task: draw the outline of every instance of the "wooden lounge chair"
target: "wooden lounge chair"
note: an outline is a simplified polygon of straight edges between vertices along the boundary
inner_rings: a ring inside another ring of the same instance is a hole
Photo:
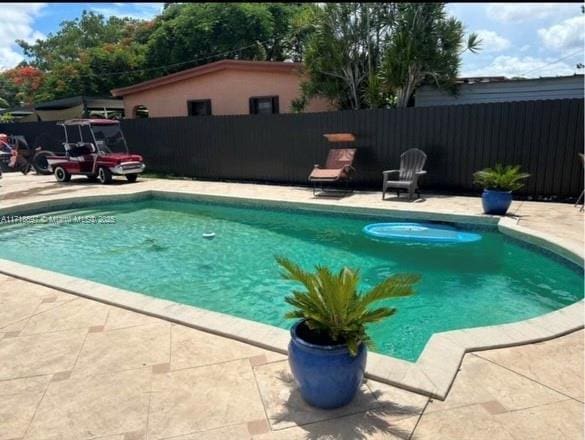
[[[331,149],[328,154],[325,166],[323,169],[316,163],[313,170],[307,179],[313,184],[313,194],[315,195],[317,186],[320,185],[323,190],[323,184],[328,183],[344,182],[348,183],[354,170],[352,165],[354,160],[357,149],[353,148],[340,148],[336,149]]]
[[[414,148],[408,150],[401,155],[400,169],[383,171],[383,189],[382,200],[384,200],[387,189],[396,189],[398,198],[400,195],[400,191],[404,190],[408,191],[409,200],[411,200],[415,191],[420,199],[420,194],[418,186],[418,178],[427,172],[423,170],[427,157],[425,153],[418,149]],[[394,174],[398,174],[398,180],[390,180],[390,176]]]

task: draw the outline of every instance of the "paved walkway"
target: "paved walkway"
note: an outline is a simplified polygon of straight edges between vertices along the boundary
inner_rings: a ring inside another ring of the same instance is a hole
[[[178,325],[5,276],[0,276],[0,440],[26,439],[177,440],[224,439],[427,439],[431,440],[506,439],[583,439],[583,331],[554,340],[525,346],[467,354],[446,401],[437,401],[369,380],[353,403],[341,410],[321,411],[306,407],[295,390],[285,356]],[[133,185],[55,185],[50,177],[6,175],[0,183],[0,207],[26,200],[40,200],[67,195],[124,192],[136,188],[167,188],[223,194],[229,193],[252,197],[265,192],[275,198],[313,200],[306,189],[265,186],[153,180]],[[583,243],[583,217],[570,205],[527,202],[514,204],[514,211],[528,227],[547,232],[559,230],[549,225],[563,221],[562,232],[567,240]],[[423,203],[381,202],[377,193],[355,195],[334,203],[400,207],[475,214],[481,210],[478,198],[450,197],[430,197]]]

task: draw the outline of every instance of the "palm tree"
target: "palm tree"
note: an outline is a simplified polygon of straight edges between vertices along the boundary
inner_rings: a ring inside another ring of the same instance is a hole
[[[530,174],[521,172],[520,169],[520,165],[513,166],[509,165],[505,166],[501,164],[496,164],[494,168],[487,168],[474,173],[474,183],[488,189],[500,191],[516,191],[524,186],[523,180],[531,176]]]
[[[460,65],[460,55],[468,50],[474,53],[480,49],[480,41],[476,34],[471,33],[464,44],[464,29],[462,23],[454,18],[447,18],[444,3],[405,3],[398,5],[394,31],[384,56],[382,72],[382,84],[396,96],[398,107],[406,107],[416,88],[425,81],[431,81],[440,87],[447,88],[454,87]]]
[[[363,3],[350,2],[346,3],[325,3],[314,18],[313,32],[308,40],[304,62],[309,78],[304,84],[303,91],[307,97],[321,95],[337,103],[340,109],[358,109],[367,107],[376,100],[377,91],[375,81],[375,73],[379,68],[384,42],[390,30],[395,6],[393,3]]]
[[[318,266],[315,273],[309,273],[291,261],[281,257],[277,257],[278,262],[284,270],[283,275],[286,279],[294,280],[302,284],[307,291],[293,291],[292,296],[286,297],[285,301],[292,305],[295,309],[286,314],[285,318],[296,319],[303,319],[310,330],[317,333],[338,344],[346,344],[351,355],[355,356],[361,343],[372,343],[366,332],[366,325],[379,321],[394,314],[396,309],[388,307],[370,308],[375,303],[382,300],[410,295],[414,293],[413,286],[421,278],[417,275],[409,274],[399,274],[391,276],[364,294],[358,294],[359,272],[344,266],[336,275],[327,268]]]

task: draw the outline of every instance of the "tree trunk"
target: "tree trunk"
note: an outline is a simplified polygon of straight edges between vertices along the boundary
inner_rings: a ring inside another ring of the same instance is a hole
[[[357,87],[352,77],[351,85],[350,83],[352,102],[353,100],[352,107],[355,111],[359,109],[359,99],[357,93]]]
[[[409,66],[407,80],[405,84],[397,91],[398,107],[406,108],[410,99],[419,80],[418,68],[414,66]]]

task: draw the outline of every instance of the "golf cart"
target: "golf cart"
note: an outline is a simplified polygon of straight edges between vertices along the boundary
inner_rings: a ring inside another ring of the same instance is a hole
[[[134,154],[129,154],[127,145],[120,127],[119,121],[106,119],[72,119],[59,123],[64,128],[65,137],[64,147],[66,156],[46,156],[49,167],[59,182],[66,182],[70,180],[72,175],[85,175],[91,180],[97,180],[103,184],[111,183],[113,175],[124,175],[129,182],[135,182],[139,174],[143,172],[145,168],[142,156]]]

